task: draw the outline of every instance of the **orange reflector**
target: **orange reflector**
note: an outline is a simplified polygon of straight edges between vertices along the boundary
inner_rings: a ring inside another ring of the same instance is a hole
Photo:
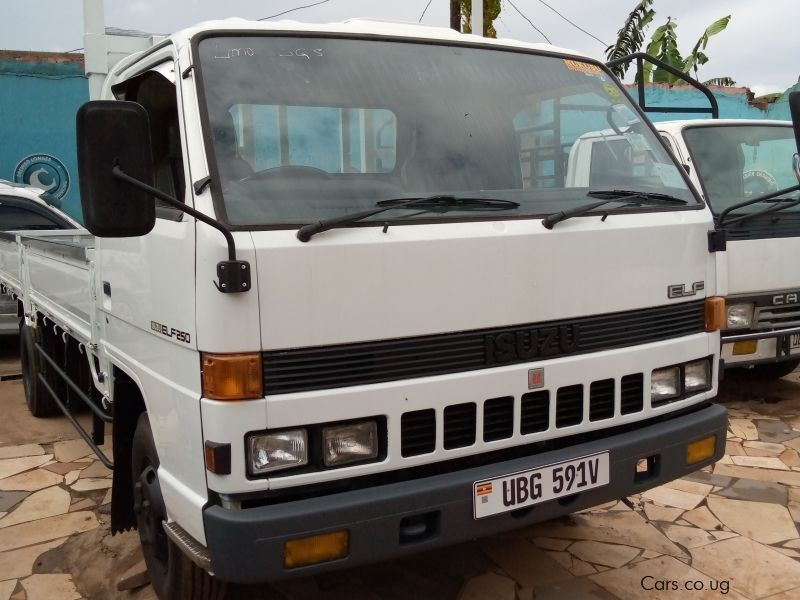
[[[716,444],[716,436],[713,435],[706,438],[693,442],[687,446],[686,459],[686,464],[691,465],[705,460],[714,456]]]
[[[756,353],[757,349],[758,340],[746,340],[734,342],[732,352],[733,355],[744,355]]]
[[[214,354],[202,353],[202,373],[203,393],[204,397],[219,400],[235,400],[254,399],[263,397],[261,360],[260,354],[256,353],[248,354]]]
[[[347,556],[349,549],[349,530],[341,531],[286,541],[284,545],[284,567],[289,568],[294,568],[329,561]]]
[[[717,297],[707,298],[705,302],[705,330],[711,332],[723,329],[726,321],[725,308],[725,302],[723,298]]]

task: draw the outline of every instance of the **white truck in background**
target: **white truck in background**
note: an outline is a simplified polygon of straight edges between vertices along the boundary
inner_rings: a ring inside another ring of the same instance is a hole
[[[800,252],[800,135],[800,113],[797,109],[800,93],[789,94],[793,122],[760,120],[720,119],[713,95],[707,87],[683,75],[683,80],[702,91],[710,101],[710,108],[646,105],[643,88],[639,85],[639,103],[645,112],[673,113],[708,112],[712,119],[664,121],[653,123],[659,134],[689,175],[694,186],[704,198],[714,219],[715,228],[709,237],[709,249],[717,255],[718,293],[726,296],[726,316],[722,339],[722,362],[725,368],[748,368],[753,376],[765,379],[779,378],[795,370],[800,363],[800,269],[795,258]],[[575,186],[603,184],[610,178],[627,176],[640,166],[631,164],[629,156],[636,151],[639,124],[635,118],[621,128],[611,123],[609,128],[581,135],[569,152],[569,184]],[[619,61],[636,60],[640,71],[642,61],[659,62],[649,56],[639,54]]]
[[[680,161],[687,166],[692,182],[703,195],[714,216],[719,234],[718,243],[724,245],[718,273],[727,280],[725,329],[722,333],[722,359],[726,368],[747,367],[754,376],[766,379],[782,377],[800,366],[800,269],[797,258],[800,254],[800,192],[797,148],[800,141],[792,122],[780,121],[719,119],[670,121],[655,123],[656,128]]]
[[[98,100],[85,104],[77,118],[81,194],[86,228],[60,236],[0,234],[0,280],[23,304],[21,333],[26,399],[37,416],[85,402],[95,415],[93,432],[80,430],[90,444],[103,440],[103,423],[112,424],[114,459],[112,530],[138,527],[153,587],[161,598],[222,597],[227,582],[252,583],[385,560],[504,531],[646,490],[710,464],[723,455],[727,411],[711,402],[717,393],[722,301],[717,295],[716,259],[706,243],[714,220],[647,120],[637,137],[636,173],[595,186],[571,186],[565,130],[582,134],[641,115],[604,64],[550,45],[486,39],[437,28],[355,20],[327,25],[231,20],[203,23],[170,36],[110,69]]]

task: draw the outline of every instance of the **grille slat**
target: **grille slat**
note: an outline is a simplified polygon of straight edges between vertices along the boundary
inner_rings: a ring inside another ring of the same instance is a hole
[[[464,403],[449,406],[444,409],[444,432],[443,447],[446,449],[451,449],[469,446],[475,443],[476,435],[476,403]]]
[[[644,392],[643,385],[643,374],[633,374],[622,377],[621,382],[621,414],[629,414],[642,411],[643,407]]]
[[[544,390],[523,394],[521,401],[521,424],[520,431],[522,435],[547,430],[549,423],[549,391]]]
[[[496,364],[501,365],[525,363],[542,358],[549,359],[658,341],[704,332],[704,305],[702,300],[684,303],[596,316],[446,334],[328,346],[267,351],[263,353],[264,392],[268,395],[351,386],[475,370],[496,366],[486,357],[486,339],[504,334],[572,326],[580,329],[578,348],[564,351],[559,347],[552,353],[531,358],[512,358]]]
[[[583,385],[578,384],[559,388],[556,395],[556,427],[561,428],[576,425],[582,422],[583,414]]]
[[[610,418],[614,416],[614,379],[608,379],[592,382],[590,386],[589,413],[590,421],[596,421]]]
[[[483,438],[486,442],[509,438],[513,435],[514,398],[510,396],[488,400],[484,404],[484,423]]]
[[[434,409],[426,409],[402,414],[401,420],[401,453],[403,457],[414,456],[433,452],[435,448],[436,431],[435,413]]]

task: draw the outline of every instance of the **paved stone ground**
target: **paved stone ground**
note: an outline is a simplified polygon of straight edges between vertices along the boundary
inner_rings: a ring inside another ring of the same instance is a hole
[[[256,588],[232,589],[233,597],[252,599],[304,600],[337,599],[360,600],[398,599],[519,600],[574,598],[612,599],[717,598],[786,600],[800,598],[800,416],[800,371],[775,383],[759,383],[743,377],[728,377],[719,398],[727,405],[731,417],[726,456],[717,465],[643,494],[508,534],[420,555],[413,559]],[[110,498],[110,474],[62,419],[35,420],[26,413],[20,380],[0,381],[0,529],[0,600],[155,599],[150,586],[122,592],[116,590],[118,580],[141,573],[142,565],[136,533],[109,536],[106,509]],[[0,348],[0,362],[7,372],[13,371],[13,351],[4,339]]]

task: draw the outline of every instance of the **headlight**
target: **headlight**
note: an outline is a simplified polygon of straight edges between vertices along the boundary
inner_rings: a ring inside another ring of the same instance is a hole
[[[680,394],[680,368],[677,366],[653,370],[651,380],[651,397],[653,401],[662,401],[678,397]]]
[[[752,303],[746,303],[744,304],[732,304],[727,306],[726,311],[726,327],[729,329],[741,329],[750,327],[753,318],[754,306]]]
[[[324,455],[323,459],[325,466],[339,466],[354,462],[376,458],[378,454],[378,429],[375,421],[366,421],[364,422],[332,426],[323,428],[323,441]]]
[[[248,455],[249,470],[251,474],[259,474],[304,465],[308,463],[308,453],[307,432],[303,428],[275,433],[261,434],[255,434],[248,437]]]
[[[684,388],[687,393],[701,391],[710,389],[711,385],[711,364],[709,358],[688,363],[684,366]]]

